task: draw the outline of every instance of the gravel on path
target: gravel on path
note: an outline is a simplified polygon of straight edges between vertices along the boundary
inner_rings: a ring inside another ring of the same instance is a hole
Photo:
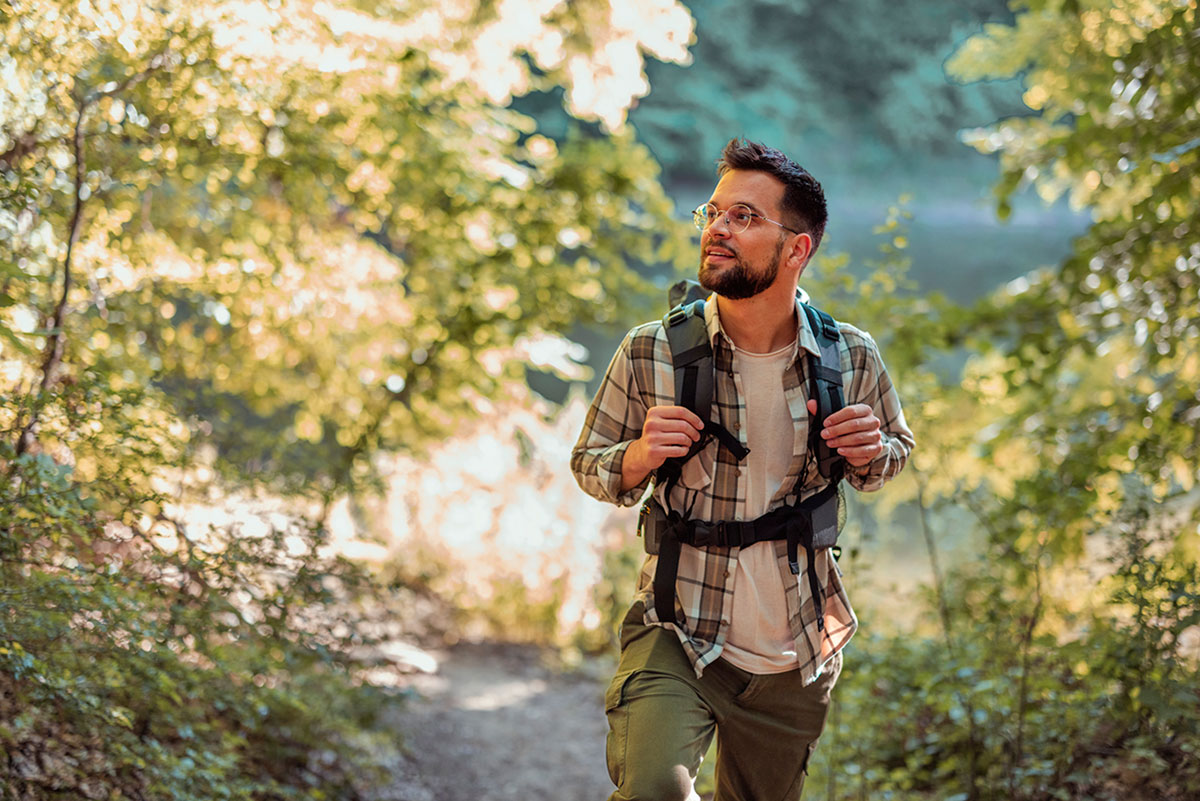
[[[512,801],[534,799],[561,801],[604,801],[612,791],[605,764],[604,746],[607,727],[603,709],[603,692],[610,665],[588,662],[581,670],[565,673],[551,668],[543,652],[535,647],[492,643],[460,644],[429,654],[437,666],[434,672],[413,674],[409,680],[414,696],[389,716],[388,724],[404,738],[406,755],[393,796],[408,801]]]

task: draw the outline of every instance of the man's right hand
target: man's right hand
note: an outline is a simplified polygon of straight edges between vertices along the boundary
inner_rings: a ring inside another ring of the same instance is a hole
[[[703,422],[696,414],[682,406],[654,406],[648,410],[641,436],[630,445],[625,454],[622,464],[622,490],[629,490],[642,482],[648,474],[659,467],[669,458],[685,456],[694,442],[700,439]]]

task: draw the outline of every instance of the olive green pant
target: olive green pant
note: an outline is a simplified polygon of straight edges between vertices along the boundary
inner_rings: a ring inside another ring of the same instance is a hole
[[[718,658],[698,679],[674,631],[643,624],[643,605],[636,602],[621,626],[621,658],[605,699],[609,730],[606,749],[609,774],[617,788],[609,801],[682,801],[695,797],[692,784],[715,732],[717,739],[715,801],[792,801],[801,797],[808,760],[825,723],[832,688],[841,670],[841,654],[836,655],[819,678],[804,687],[798,670],[778,674],[754,675]]]

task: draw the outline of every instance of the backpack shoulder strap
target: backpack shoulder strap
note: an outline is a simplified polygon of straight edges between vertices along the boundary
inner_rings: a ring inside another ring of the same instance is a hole
[[[715,383],[713,355],[704,320],[704,299],[674,306],[662,319],[671,352],[674,383],[674,403],[689,409],[707,423],[711,410]],[[655,482],[665,487],[664,498],[668,497],[681,476],[683,464],[697,453],[707,442],[707,437],[702,436],[683,457],[667,459],[655,472]]]
[[[708,420],[711,410],[715,380],[712,348],[708,338],[704,315],[705,300],[698,300],[673,308],[664,318],[664,326],[671,350],[675,391],[675,403],[691,410],[704,421]]]
[[[818,470],[823,477],[834,479],[840,479],[844,470],[844,460],[826,444],[819,434],[827,417],[845,406],[840,351],[840,332],[835,320],[825,312],[807,303],[802,303],[810,327],[817,341],[821,356],[810,365],[811,387],[810,396],[817,401],[818,409],[814,425],[810,427],[810,446],[817,455]]]
[[[711,415],[715,386],[715,364],[704,316],[705,301],[701,299],[675,307],[664,318],[664,326],[671,352],[675,392],[675,403],[694,412],[704,423],[701,438],[693,444],[685,456],[667,460],[656,473],[656,481],[664,485],[667,496],[679,478],[683,464],[705,448],[713,436],[741,462],[750,452],[740,441],[719,423],[712,420]]]
[[[677,623],[675,611],[676,583],[681,547],[677,529],[685,517],[670,508],[670,495],[682,472],[683,464],[705,447],[715,428],[724,429],[710,421],[715,384],[715,365],[704,317],[705,299],[685,300],[665,314],[663,322],[671,353],[675,393],[673,402],[694,412],[706,424],[701,436],[684,457],[668,459],[656,471],[655,482],[663,487],[666,525],[659,538],[653,588],[655,611],[661,622]],[[657,504],[651,497],[647,504]],[[734,443],[742,447],[735,438]]]

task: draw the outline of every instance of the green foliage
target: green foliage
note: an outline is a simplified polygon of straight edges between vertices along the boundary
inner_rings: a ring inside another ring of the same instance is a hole
[[[327,492],[363,477],[376,448],[416,447],[453,429],[454,422],[521,379],[531,343],[581,322],[613,325],[613,310],[646,287],[627,261],[632,253],[644,264],[674,261],[686,236],[657,184],[657,166],[630,135],[569,135],[559,145],[537,133],[535,121],[493,102],[522,87],[529,68],[510,54],[499,66],[513,71],[508,84],[493,86],[496,75],[474,72],[484,87],[449,72],[460,59],[496,59],[495,48],[470,50],[469,37],[514,24],[511,15],[439,22],[461,30],[457,46],[417,25],[374,38],[368,28],[404,21],[298,1],[234,23],[221,3],[211,14],[183,6],[137,7],[127,21],[115,8],[98,12],[100,49],[80,34],[98,23],[70,4],[15,5],[7,31],[15,75],[0,149],[9,182],[2,237],[14,265],[5,286],[5,336],[37,350],[69,340],[73,351],[57,372],[91,364],[155,378],[183,416],[204,417],[222,456],[221,469],[242,478],[268,476],[286,488],[316,487]],[[666,51],[681,31],[674,11],[654,28],[614,32],[624,46]],[[61,298],[70,330],[47,337],[27,320],[55,310]],[[576,17],[566,12],[541,21],[544,35],[575,29]],[[567,61],[605,31],[601,27],[575,37],[565,49]],[[590,20],[608,5],[589,2],[572,12]]]
[[[1052,532],[1048,552],[1060,557],[1085,553],[1087,537],[1107,532],[1151,503],[1150,528],[1166,527],[1188,558],[1195,559],[1198,399],[1194,392],[1200,368],[1192,351],[1180,345],[1197,335],[1200,253],[1192,235],[1200,221],[1195,200],[1195,151],[1178,146],[1194,137],[1197,96],[1196,3],[1117,3],[1068,8],[1051,5],[1024,12],[1012,28],[999,28],[966,43],[949,66],[967,77],[1028,68],[1026,100],[1039,116],[1002,122],[977,136],[980,144],[1001,151],[1004,174],[999,189],[1002,205],[1021,180],[1033,180],[1047,196],[1069,190],[1076,202],[1090,206],[1095,222],[1060,269],[1017,282],[979,311],[973,337],[990,343],[994,353],[984,362],[993,372],[977,385],[983,393],[1001,394],[1007,407],[995,420],[991,441],[979,442],[986,456],[1017,444],[1030,456],[1012,474],[1015,496],[987,517],[994,539],[1018,546],[1039,531]]]
[[[1196,353],[1182,344],[1195,338],[1197,267],[1194,149],[1197,91],[1196,3],[1028,3],[1011,26],[994,25],[961,47],[949,66],[962,79],[1024,75],[1030,117],[1005,120],[973,136],[980,148],[1001,153],[1000,212],[1023,182],[1033,182],[1048,200],[1064,192],[1092,210],[1094,223],[1060,269],[1028,275],[970,309],[917,315],[916,334],[960,354],[959,368],[934,370],[901,335],[887,342],[908,366],[922,367],[915,407],[901,388],[919,443],[907,474],[896,484],[926,512],[953,506],[969,508],[982,534],[980,558],[945,577],[938,569],[935,525],[921,515],[935,577],[925,608],[937,611],[936,623],[895,637],[874,636],[852,650],[815,778],[829,798],[956,799],[1186,799],[1200,792],[1197,631],[1200,619],[1196,421],[1199,415]]]
[[[342,560],[317,557],[324,533],[296,524],[256,534],[229,529],[200,532],[165,515],[168,499],[129,480],[134,470],[117,470],[87,482],[43,452],[16,455],[5,443],[6,474],[0,501],[0,746],[6,760],[6,792],[37,798],[63,792],[80,798],[308,798],[326,791],[357,798],[354,782],[370,775],[370,765],[355,763],[351,737],[359,727],[368,728],[381,707],[372,689],[353,682],[346,650],[367,641],[356,627],[338,618],[335,601],[349,603],[365,585],[365,577]],[[116,418],[113,434],[132,444],[121,456],[137,465],[149,454],[136,449],[148,434],[146,424]],[[125,394],[119,400],[133,408],[137,399]]]
[[[594,0],[544,10],[516,3],[457,9],[423,1],[394,7],[289,1],[239,2],[0,2],[0,462],[0,735],[5,798],[270,799],[361,798],[374,775],[359,747],[387,699],[362,681],[363,666],[351,658],[373,642],[366,611],[386,604],[386,589],[332,553],[323,518],[337,494],[370,482],[380,450],[420,450],[496,400],[521,392],[526,365],[572,368],[558,334],[578,321],[611,326],[618,303],[646,288],[627,253],[647,264],[673,261],[685,236],[657,182],[657,165],[620,123],[641,82],[642,55],[683,59],[692,24],[681,5],[660,2],[653,25],[626,26],[622,3]],[[554,142],[539,133],[535,121],[506,107],[513,94],[562,83],[571,112],[598,123]],[[267,508],[236,517],[237,506],[256,490]]]
[[[872,636],[854,647],[835,696],[835,709],[817,755],[812,784],[826,787],[828,798],[962,799],[1191,798],[1200,788],[1200,727],[1195,715],[1200,677],[1195,659],[1182,658],[1173,636],[1195,623],[1200,607],[1200,587],[1194,567],[1156,565],[1143,553],[1116,571],[1109,581],[1108,607],[1069,637],[1042,632],[1031,637],[1026,600],[1007,575],[987,575],[975,567],[953,577],[945,587],[954,614],[951,639],[908,635],[892,637]],[[1151,591],[1131,598],[1128,571],[1156,573]],[[1172,608],[1164,610],[1152,598],[1167,591]],[[1148,626],[1144,623],[1157,611],[1171,612]],[[1123,612],[1128,603],[1136,611],[1132,619]]]

